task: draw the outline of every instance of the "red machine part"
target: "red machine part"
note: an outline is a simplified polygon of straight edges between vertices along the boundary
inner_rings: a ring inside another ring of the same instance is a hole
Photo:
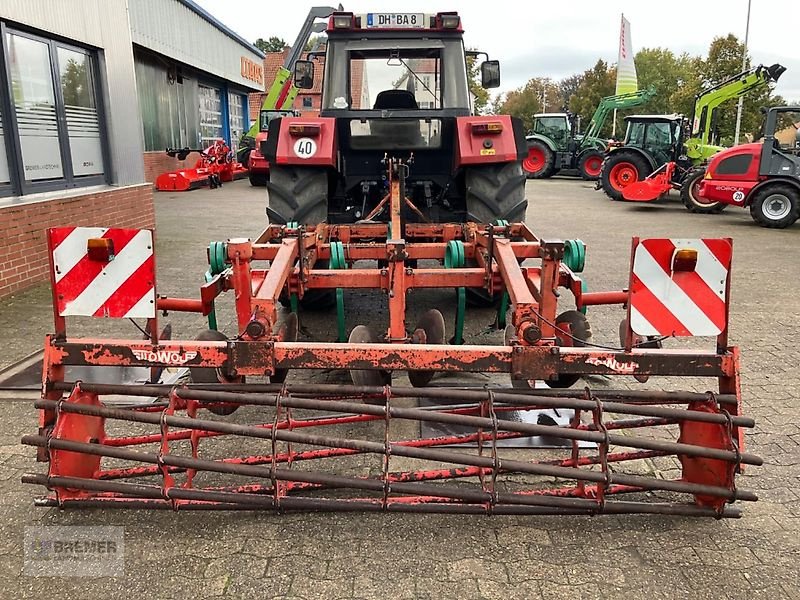
[[[456,121],[457,138],[456,167],[471,165],[487,164],[501,162],[512,162],[518,160],[518,151],[515,140],[511,117],[506,115],[458,117]]]
[[[275,164],[286,165],[323,166],[334,167],[336,163],[337,140],[335,127],[336,119],[325,117],[285,117],[281,119],[275,155]]]
[[[613,167],[610,177],[619,184],[623,197],[626,201],[649,202],[657,200],[673,188],[673,178],[677,163],[667,162],[643,180],[637,182],[638,172],[632,163],[619,163]]]
[[[216,140],[212,145],[200,152],[200,157],[193,168],[164,173],[158,176],[155,183],[156,187],[159,191],[185,191],[208,185],[216,187],[222,183],[233,181],[247,175],[247,169],[240,163],[233,160],[232,152],[223,140]]]
[[[226,269],[202,289],[201,300],[160,299],[159,306],[202,312],[223,291],[234,291],[238,326],[234,339],[150,340],[73,339],[67,335],[64,317],[56,311],[56,334],[46,341],[39,433],[22,439],[50,461],[48,473],[28,474],[23,480],[54,490],[39,505],[193,509],[234,509],[431,512],[479,514],[556,514],[641,513],[723,517],[740,516],[728,503],[757,497],[734,486],[733,477],[742,465],[761,465],[759,457],[743,452],[743,431],[755,422],[741,415],[738,350],[727,347],[727,312],[712,351],[661,349],[650,340],[642,346],[627,321],[622,328],[623,348],[613,349],[573,343],[577,330],[558,313],[559,288],[573,289],[577,306],[634,302],[627,291],[582,293],[580,280],[562,262],[564,242],[539,240],[525,225],[404,224],[400,219],[401,199],[394,160],[389,161],[391,231],[382,223],[301,227],[271,226],[255,241],[230,239],[226,247]],[[719,383],[718,393],[548,389],[519,390],[269,383],[243,383],[241,377],[317,369],[426,372],[424,379],[446,372],[508,373],[515,380],[566,380],[584,375],[714,377]],[[389,324],[386,334],[369,343],[298,342],[281,319],[278,302],[282,294],[334,288],[382,290],[388,298]],[[444,331],[423,340],[408,329],[405,298],[411,288],[463,288],[509,293],[510,334],[501,345],[443,345]],[[85,384],[64,381],[65,365],[98,367],[186,367],[216,370],[224,389],[192,386]],[[564,442],[564,456],[531,456],[522,460],[503,451],[497,440],[542,436]],[[429,438],[393,438],[393,419],[465,426],[465,433]],[[380,457],[381,471],[342,476],[332,458],[364,454]],[[522,422],[510,413],[545,409],[571,411],[570,423]],[[418,267],[409,261],[442,260],[450,243],[463,246],[464,267]],[[169,398],[125,407],[108,407],[98,398],[110,394]],[[260,407],[247,422],[204,418],[203,408],[221,417],[242,405]],[[245,456],[231,448],[232,437],[261,439],[262,453]],[[696,269],[701,257],[677,251],[672,265],[684,274]],[[316,261],[331,261],[334,243],[353,268],[315,269]],[[448,402],[434,408],[410,408],[398,398]],[[379,442],[357,426],[363,423],[384,424]],[[656,477],[643,474],[642,460],[663,469]],[[678,496],[673,501],[641,494],[650,490]],[[367,436],[342,437],[342,424]],[[683,471],[678,479],[662,477],[680,463]],[[477,452],[450,447],[462,443],[477,444]],[[106,459],[130,461],[126,466],[104,464]],[[160,484],[141,483],[145,476],[160,477]],[[385,266],[362,266],[366,260],[385,261]],[[536,266],[520,266],[522,258],[540,261]],[[148,331],[157,331],[156,317],[148,321]],[[404,457],[402,470],[393,469],[397,457]],[[218,474],[236,477],[219,482]],[[175,443],[187,439],[191,448]]]
[[[759,175],[762,147],[761,143],[749,143],[730,148],[716,154],[710,161],[704,179],[700,182],[698,193],[701,197],[710,202],[718,202],[743,207],[748,205],[751,191],[766,178]],[[729,168],[724,174],[719,172],[720,163],[731,160],[743,164],[747,163],[746,169],[739,168],[733,174]]]

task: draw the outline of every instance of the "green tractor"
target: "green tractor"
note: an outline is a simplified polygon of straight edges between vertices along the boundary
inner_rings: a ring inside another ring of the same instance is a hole
[[[740,97],[751,91],[776,82],[786,69],[780,63],[767,67],[761,65],[747,70],[699,94],[696,98],[692,116],[688,119],[681,115],[639,115],[626,117],[627,127],[625,139],[621,145],[609,149],[603,162],[598,185],[611,199],[644,202],[656,200],[672,189],[680,189],[683,203],[693,212],[715,212],[722,209],[716,204],[711,205],[698,196],[697,191],[708,159],[723,148],[717,145],[717,130],[718,108],[725,101]]]
[[[534,124],[532,133],[527,136],[528,154],[523,161],[523,168],[528,178],[538,179],[551,177],[562,169],[576,169],[582,178],[588,180],[598,179],[607,143],[599,135],[608,117],[614,110],[631,108],[643,104],[655,95],[655,90],[652,88],[631,93],[605,97],[601,100],[584,134],[578,134],[578,119],[572,113],[546,113],[534,115]]]

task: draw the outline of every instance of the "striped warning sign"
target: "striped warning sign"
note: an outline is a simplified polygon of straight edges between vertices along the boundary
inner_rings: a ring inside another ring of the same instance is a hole
[[[731,239],[644,239],[635,245],[630,288],[630,322],[632,330],[639,335],[654,336],[716,336],[727,328],[727,292],[732,254]]]
[[[151,318],[155,316],[156,303],[155,282],[155,270],[152,230],[84,227],[51,228],[48,232],[49,247],[51,252],[55,295],[59,316],[86,316],[120,318]],[[90,239],[92,244],[102,247],[100,252],[89,254]]]

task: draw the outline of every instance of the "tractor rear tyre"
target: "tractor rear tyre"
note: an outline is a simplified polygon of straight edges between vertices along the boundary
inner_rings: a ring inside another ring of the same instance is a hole
[[[283,224],[294,221],[302,225],[315,225],[326,221],[327,217],[328,188],[327,173],[319,168],[285,166],[271,166],[269,179],[266,183],[269,200],[266,210],[270,223]],[[310,310],[324,310],[335,304],[335,291],[323,289],[307,290],[300,302],[301,307]],[[315,269],[326,269],[328,265],[327,261],[318,260]],[[282,299],[282,303],[288,304],[288,298]]]
[[[591,181],[595,181],[599,178],[603,161],[603,154],[600,152],[592,149],[581,156],[578,163],[578,169],[579,173],[584,180]]]
[[[718,201],[708,201],[699,195],[700,184],[705,174],[705,168],[698,168],[691,171],[684,179],[681,184],[680,196],[683,204],[691,213],[706,214],[718,214],[727,206],[723,203]]]
[[[645,179],[652,171],[650,165],[640,156],[631,152],[617,152],[605,158],[602,164],[600,176],[601,185],[606,194],[613,200],[618,201],[624,200],[622,193],[623,188],[637,181]]]
[[[249,176],[249,181],[251,186],[256,187],[265,187],[267,183],[267,175],[263,174],[259,174],[251,173]]]
[[[465,178],[467,220],[487,224],[499,220],[505,220],[510,223],[525,222],[527,203],[525,196],[525,186],[526,178],[519,162],[472,167],[467,170]],[[474,306],[491,306],[500,298],[499,293],[492,297],[484,289],[474,288],[467,288],[467,301]],[[473,261],[467,261],[467,266],[475,266]]]
[[[555,156],[554,152],[543,142],[539,140],[531,140],[528,145],[528,154],[522,162],[522,166],[525,172],[527,178],[535,179],[548,178],[554,174]]]
[[[274,224],[284,224],[294,221],[302,225],[315,225],[326,221],[328,208],[328,182],[326,170],[311,167],[273,166],[271,170],[270,177],[266,184],[269,195],[269,201],[266,210],[270,222]]]
[[[761,226],[769,228],[785,228],[793,224],[800,216],[800,191],[794,186],[787,184],[777,184],[765,187],[755,193],[752,198],[750,206],[751,217]]]

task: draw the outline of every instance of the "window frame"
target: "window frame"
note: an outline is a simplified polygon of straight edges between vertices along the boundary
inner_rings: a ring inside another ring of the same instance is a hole
[[[10,184],[0,184],[0,197],[28,195],[34,193],[61,190],[68,190],[109,183],[112,170],[104,95],[100,67],[100,51],[94,48],[79,46],[56,37],[46,37],[0,21],[0,85],[3,92],[0,96],[0,108],[2,114],[10,180]],[[16,111],[13,102],[8,43],[8,35],[14,35],[45,44],[48,49],[49,65],[55,105],[59,148],[62,165],[62,177],[43,181],[28,181],[25,177]],[[90,175],[75,175],[72,166],[72,159],[58,59],[58,48],[86,55],[91,65],[90,74],[97,114],[103,164],[103,173]]]

